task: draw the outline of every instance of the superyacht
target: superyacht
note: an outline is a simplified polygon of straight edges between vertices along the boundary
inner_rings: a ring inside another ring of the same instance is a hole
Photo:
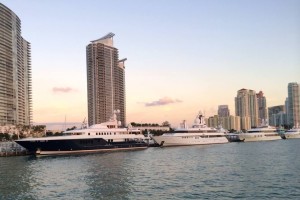
[[[145,138],[140,129],[132,128],[131,124],[126,128],[120,128],[121,123],[117,119],[116,114],[119,111],[115,111],[112,117],[109,121],[100,124],[96,124],[89,127],[85,127],[81,129],[65,131],[62,136],[52,136],[36,138],[26,138],[14,141],[20,145],[25,148],[31,153],[38,155],[56,155],[67,154],[90,153],[105,151],[128,150],[145,149],[149,146],[145,142]]]
[[[263,121],[261,126],[255,128],[249,129],[246,133],[242,133],[238,134],[238,136],[240,140],[245,142],[260,141],[264,141],[277,140],[281,139],[281,136],[276,128],[268,125],[267,121]]]
[[[171,133],[164,133],[163,135],[159,136],[152,136],[153,139],[158,145],[163,146],[175,146],[194,145],[217,144],[224,143],[228,143],[228,139],[225,136],[226,131],[223,129],[219,129],[219,130],[215,128],[207,127],[205,122],[204,117],[201,113],[199,113],[196,118],[191,128],[188,128],[188,127],[185,120],[180,125],[180,127],[173,132]]]

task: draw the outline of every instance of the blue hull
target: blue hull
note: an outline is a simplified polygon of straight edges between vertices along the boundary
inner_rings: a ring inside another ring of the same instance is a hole
[[[84,153],[90,153],[94,152],[114,150],[131,149],[137,149],[146,148],[149,146],[144,142],[137,141],[115,142],[107,142],[106,140],[99,138],[80,139],[64,140],[46,140],[46,137],[45,140],[33,141],[25,141],[19,140],[15,141],[20,145],[27,149],[30,153],[37,154],[61,154]]]

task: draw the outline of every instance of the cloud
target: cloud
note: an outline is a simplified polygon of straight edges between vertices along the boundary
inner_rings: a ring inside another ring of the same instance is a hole
[[[174,103],[181,103],[182,101],[178,99],[174,99],[174,100],[169,97],[166,97],[162,98],[157,101],[150,102],[146,103],[145,104],[146,107],[156,106],[160,106]]]
[[[68,93],[73,92],[78,90],[68,87],[55,87],[51,90],[55,93]]]

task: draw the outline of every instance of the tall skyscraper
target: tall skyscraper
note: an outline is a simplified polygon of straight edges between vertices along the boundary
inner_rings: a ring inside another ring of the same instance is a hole
[[[88,121],[89,125],[97,124],[103,122],[108,121],[113,114],[114,110],[120,110],[120,114],[117,114],[118,119],[124,127],[126,124],[125,89],[125,63],[126,59],[119,60],[118,49],[114,47],[113,42],[114,33],[110,33],[102,37],[93,41],[88,45],[86,49],[87,61],[87,80],[88,102]]]
[[[221,117],[228,117],[230,115],[230,111],[229,110],[228,105],[219,105],[218,108],[218,116]]]
[[[246,130],[252,127],[257,127],[258,125],[258,108],[257,103],[256,94],[254,90],[242,89],[237,92],[237,97],[235,97],[235,108],[236,116],[239,116],[241,120],[241,129],[245,129]]]
[[[18,16],[12,11],[0,2],[0,75],[0,126],[9,125],[30,125],[32,118],[31,97],[32,99],[31,82],[31,54],[30,43],[25,40],[21,35],[21,22]]]
[[[299,99],[300,92],[300,88],[298,83],[294,82],[288,84],[288,102],[287,111],[288,125],[293,126],[300,125],[300,97]]]
[[[257,98],[258,112],[258,119],[260,125],[263,121],[264,121],[268,120],[267,113],[267,108],[266,99],[263,92],[261,90],[260,92],[256,94]]]

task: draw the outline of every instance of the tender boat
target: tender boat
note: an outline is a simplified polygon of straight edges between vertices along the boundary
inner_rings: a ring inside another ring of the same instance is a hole
[[[125,150],[144,149],[149,146],[145,143],[145,138],[140,129],[133,128],[130,126],[127,128],[119,128],[120,122],[117,121],[115,112],[113,116],[108,122],[93,125],[87,128],[79,129],[75,130],[65,131],[62,136],[54,136],[35,138],[26,138],[14,141],[16,142],[28,150],[28,151],[37,155],[54,155],[67,154],[90,153],[105,151]]]
[[[219,130],[215,128],[207,127],[205,123],[204,116],[200,113],[199,113],[196,118],[193,125],[192,124],[192,128],[188,128],[186,123],[184,120],[183,122],[178,129],[171,133],[164,133],[163,135],[159,136],[152,136],[153,140],[158,144],[161,146],[175,146],[194,145],[217,144],[224,143],[228,143],[228,141],[226,137],[225,136],[226,131],[223,129]]]
[[[244,142],[244,140],[241,140],[239,136],[239,133],[228,133],[225,135],[229,142]]]
[[[296,124],[298,125],[294,127],[283,134],[283,139],[296,139],[296,138],[300,139],[300,128],[298,124]]]
[[[281,139],[281,136],[276,128],[268,125],[267,122],[262,122],[264,123],[260,126],[249,130],[245,133],[242,133],[238,134],[240,140],[245,142],[260,141],[278,140]]]

